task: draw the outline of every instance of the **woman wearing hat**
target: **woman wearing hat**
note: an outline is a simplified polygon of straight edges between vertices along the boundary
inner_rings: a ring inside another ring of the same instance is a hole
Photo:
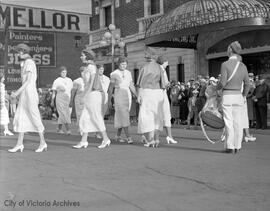
[[[53,83],[52,88],[53,92],[52,99],[52,107],[55,101],[56,105],[56,108],[59,115],[58,118],[58,130],[56,130],[60,133],[63,133],[62,126],[64,124],[66,128],[66,133],[70,135],[71,133],[70,129],[71,119],[71,111],[69,105],[70,105],[71,91],[73,87],[73,83],[71,79],[67,77],[67,70],[65,66],[61,66],[63,67],[60,67],[60,77],[57,78]]]
[[[15,97],[19,96],[19,101],[17,109],[15,114],[13,123],[14,127],[14,131],[19,133],[18,140],[16,146],[8,151],[11,152],[16,152],[20,150],[22,152],[24,148],[23,141],[25,131],[26,132],[35,132],[39,133],[40,139],[40,144],[38,148],[35,152],[42,152],[43,150],[47,150],[47,145],[45,141],[43,133],[44,129],[41,119],[40,113],[38,107],[39,100],[37,90],[36,88],[37,72],[36,66],[34,61],[29,54],[30,48],[25,44],[20,44],[15,47],[22,62],[21,63],[21,69],[22,85],[17,91],[13,93],[11,97]]]
[[[163,71],[159,64],[156,63],[157,56],[154,51],[149,48],[146,52],[146,56],[147,62],[141,70],[138,78],[137,85],[139,89],[138,94],[138,101],[140,105],[139,115],[138,120],[138,134],[147,134],[147,142],[144,146],[148,147],[150,146],[157,147],[159,144],[159,131],[163,131],[163,120],[164,122],[163,113],[163,104],[164,96],[163,91],[165,88],[165,81]]]
[[[174,144],[179,143],[173,139],[171,129],[171,112],[170,105],[166,89],[165,88],[163,92],[164,96],[163,113],[164,121],[164,125],[166,132],[167,135],[166,140],[168,144]],[[160,64],[163,71],[165,82],[166,88],[168,88],[170,84],[168,78],[166,71],[166,67],[168,66],[168,60],[166,60],[163,56],[159,56],[157,59],[157,63]]]
[[[87,148],[88,144],[87,138],[89,133],[93,133],[100,132],[103,139],[102,144],[97,148],[104,148],[110,145],[111,142],[107,135],[103,117],[102,112],[102,94],[103,90],[98,71],[94,62],[94,53],[91,49],[87,48],[81,52],[81,57],[82,62],[86,65],[86,69],[83,71],[82,75],[84,82],[84,87],[85,87],[83,100],[84,102],[84,107],[82,111],[81,117],[79,121],[79,127],[82,134],[81,140],[78,144],[72,147],[79,149],[82,148]]]
[[[245,98],[247,95],[249,88],[249,79],[247,70],[246,66],[242,63],[239,55],[241,51],[241,46],[239,42],[235,41],[228,46],[227,53],[229,58],[227,62],[222,63],[221,70],[221,75],[220,82],[218,86],[219,89],[223,88],[222,106],[224,122],[225,122],[226,135],[225,146],[225,153],[231,153],[236,152],[241,149],[241,146],[243,134],[242,114]],[[242,83],[243,85],[243,90],[241,93]]]
[[[3,125],[4,127],[4,135],[14,135],[8,128],[9,121],[9,117],[8,110],[5,104],[5,86],[4,82],[5,78],[3,73],[1,71],[0,73],[0,125]]]
[[[124,57],[120,57],[118,60],[118,64],[119,68],[114,71],[110,74],[110,78],[111,84],[110,82],[109,97],[109,102],[111,102],[111,96],[114,88],[114,102],[115,108],[114,127],[118,129],[117,130],[116,140],[120,142],[125,142],[125,140],[121,138],[121,134],[123,128],[127,138],[126,140],[129,144],[133,143],[133,141],[130,136],[128,128],[130,125],[130,112],[132,100],[132,94],[137,95],[135,88],[133,83],[132,76],[129,70],[125,69],[127,68],[127,59]],[[111,103],[109,103],[109,107],[111,107]]]

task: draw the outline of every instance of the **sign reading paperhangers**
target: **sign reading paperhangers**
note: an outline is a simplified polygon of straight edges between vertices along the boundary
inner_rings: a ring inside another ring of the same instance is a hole
[[[27,30],[50,31],[71,32],[75,32],[88,33],[90,28],[90,17],[88,14],[76,13],[46,9],[29,7],[14,5],[4,4],[0,3],[0,29],[4,28],[4,24],[5,20],[9,19],[10,29]]]

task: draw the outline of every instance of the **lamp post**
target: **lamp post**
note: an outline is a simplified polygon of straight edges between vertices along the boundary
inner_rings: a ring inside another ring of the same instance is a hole
[[[119,34],[116,33],[116,28],[114,24],[110,24],[108,28],[108,31],[104,33],[102,40],[101,39],[100,44],[102,47],[107,45],[111,45],[111,53],[112,67],[112,71],[114,71],[114,65],[115,49],[114,49],[117,44],[120,48],[124,48],[125,44]]]

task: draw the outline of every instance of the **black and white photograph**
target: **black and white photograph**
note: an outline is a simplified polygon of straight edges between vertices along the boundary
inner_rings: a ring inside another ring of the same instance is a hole
[[[0,211],[266,211],[270,210],[270,64],[270,0],[0,0]]]

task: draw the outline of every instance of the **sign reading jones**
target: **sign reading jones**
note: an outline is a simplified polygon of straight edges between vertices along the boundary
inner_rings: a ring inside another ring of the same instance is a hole
[[[6,85],[7,89],[15,89],[21,85],[20,65],[20,61],[18,56],[14,50],[15,46],[21,43],[26,43],[31,49],[31,53],[30,53],[32,57],[35,61],[38,67],[49,67],[56,66],[55,39],[55,33],[48,33],[28,31],[9,31],[8,56],[8,68],[5,74],[6,80]],[[3,60],[4,56],[4,50],[3,46],[4,40],[4,33],[0,31],[0,65],[5,65]]]
[[[88,33],[90,28],[90,20],[89,15],[85,14],[71,13],[53,10],[44,9],[36,8],[31,8],[22,6],[8,5],[4,4],[0,4],[0,28],[4,28],[2,20],[8,20],[11,29],[17,29],[53,31],[78,32],[84,32]]]

